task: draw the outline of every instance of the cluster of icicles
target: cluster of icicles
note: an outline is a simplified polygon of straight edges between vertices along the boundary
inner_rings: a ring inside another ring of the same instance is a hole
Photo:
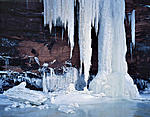
[[[78,20],[79,24],[79,30],[78,34],[79,36],[80,58],[80,63],[81,67],[80,74],[82,70],[82,63],[84,66],[84,75],[86,84],[88,80],[91,63],[92,50],[91,45],[91,26],[95,27],[95,30],[98,36],[98,73],[96,77],[90,84],[90,90],[96,93],[103,93],[107,96],[118,97],[137,97],[138,93],[137,89],[133,82],[133,81],[127,72],[127,66],[125,58],[126,50],[126,42],[124,25],[125,9],[125,0],[78,0],[79,4],[79,16]],[[57,27],[57,20],[60,19],[64,28],[68,27],[68,35],[70,40],[71,52],[71,57],[74,44],[74,7],[76,4],[76,0],[44,0],[44,25],[49,24],[50,30],[51,32],[52,24]]]

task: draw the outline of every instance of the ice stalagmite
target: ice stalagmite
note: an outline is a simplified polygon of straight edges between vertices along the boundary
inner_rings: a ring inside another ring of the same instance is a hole
[[[106,95],[107,96],[115,97],[128,98],[133,98],[137,96],[138,96],[138,92],[137,88],[134,84],[132,78],[128,75],[127,70],[127,64],[125,59],[126,49],[126,44],[125,31],[124,24],[125,8],[125,4],[124,0],[100,0],[99,21],[99,27],[100,27],[98,39],[98,46],[99,44],[98,51],[98,73],[96,77],[90,84],[90,90],[91,90],[95,93],[102,93]]]
[[[72,52],[74,45],[74,0],[43,0],[44,4],[44,25],[49,24],[49,28],[51,33],[52,25],[57,26],[57,22],[60,18],[62,25],[62,27],[63,25],[65,29],[66,28],[68,27],[68,33],[69,39],[71,50],[70,57],[72,57]]]
[[[135,46],[135,10],[133,10],[131,16],[131,29],[132,41],[134,48]]]

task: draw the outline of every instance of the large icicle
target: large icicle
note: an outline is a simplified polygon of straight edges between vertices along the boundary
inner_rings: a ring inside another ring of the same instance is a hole
[[[52,25],[53,23],[55,27],[56,26],[58,25],[57,22],[59,18],[60,18],[60,19],[62,23],[62,24],[65,28],[68,27],[68,33],[70,44],[71,49],[70,56],[71,58],[72,56],[72,52],[74,45],[74,0],[43,0],[44,2],[44,25],[49,24],[49,28],[51,32]],[[59,23],[60,25],[60,22]]]
[[[133,47],[135,47],[135,10],[133,10],[131,16],[131,31],[132,39]]]
[[[84,75],[86,83],[87,83],[89,75],[89,73],[91,62],[92,51],[91,44],[91,20],[90,20],[92,17],[92,10],[91,1],[89,0],[85,2],[84,0],[80,0],[79,2],[80,6],[79,17],[79,40],[80,54],[81,70],[82,68],[82,62],[84,65]],[[82,72],[82,71],[83,70],[79,71]]]
[[[82,63],[84,66],[84,75],[86,84],[87,84],[91,63],[92,50],[91,45],[91,27],[94,26],[95,26],[96,34],[98,31],[98,23],[99,7],[99,0],[79,0],[79,10],[80,8],[79,13],[79,39],[80,55],[80,68],[81,66],[80,75],[82,71]]]
[[[128,75],[127,70],[127,64],[125,59],[126,49],[126,44],[125,31],[124,24],[125,8],[125,4],[124,0],[100,0],[100,8],[99,13],[100,11],[99,22],[99,27],[100,27],[98,39],[98,46],[99,44],[98,51],[98,73],[96,77],[90,84],[90,90],[91,90],[96,93],[102,93],[106,95],[106,96],[117,97],[130,98],[134,98],[138,96],[138,92],[137,88],[134,84],[132,78]]]

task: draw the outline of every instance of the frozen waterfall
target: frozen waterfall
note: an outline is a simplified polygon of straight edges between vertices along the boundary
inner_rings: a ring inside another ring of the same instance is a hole
[[[98,51],[98,73],[96,77],[90,84],[90,90],[91,90],[96,93],[103,93],[107,96],[116,97],[122,97],[133,98],[137,96],[138,96],[138,92],[137,88],[134,84],[132,78],[128,75],[127,70],[127,64],[125,59],[126,51],[126,44],[125,31],[124,24],[125,8],[125,4],[124,0],[100,0],[100,8],[99,13],[100,11],[99,21],[99,25],[100,29],[98,39],[98,46],[99,44]]]
[[[51,33],[52,25],[57,26],[57,22],[59,18],[60,18],[62,25],[66,30],[66,28],[68,29],[68,33],[71,49],[70,57],[72,57],[72,52],[74,45],[74,0],[43,0],[44,4],[44,25],[49,24],[49,28]]]
[[[98,73],[96,77],[90,84],[90,89],[95,93],[103,93],[107,96],[116,97],[129,97],[133,98],[138,96],[138,92],[137,88],[134,84],[132,78],[128,75],[127,70],[127,65],[125,57],[126,53],[126,43],[124,23],[125,11],[125,0],[78,0],[79,4],[79,32],[75,32],[79,34],[80,59],[81,67],[81,73],[82,69],[82,63],[84,66],[84,75],[86,83],[88,79],[91,62],[92,51],[91,44],[91,26],[95,27],[95,30],[98,35]],[[71,50],[73,50],[74,42],[73,37],[74,39],[74,7],[76,0],[44,0],[44,24],[49,24],[50,31],[52,27],[52,22],[56,27],[57,23],[57,19],[60,18],[64,27],[68,26],[69,38],[70,38]],[[133,19],[132,22],[133,25]]]

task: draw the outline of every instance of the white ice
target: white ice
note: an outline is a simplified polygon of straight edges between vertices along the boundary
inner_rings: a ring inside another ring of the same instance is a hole
[[[100,29],[98,39],[98,46],[99,44],[98,51],[98,73],[96,77],[90,84],[90,90],[94,91],[96,93],[103,93],[107,96],[125,98],[134,98],[138,96],[139,94],[137,88],[134,84],[132,78],[128,75],[127,70],[127,64],[125,59],[126,51],[126,45],[125,30],[124,26],[125,6],[125,1],[123,0],[100,0],[100,8],[99,25]]]
[[[79,0],[79,36],[80,58],[80,75],[82,70],[82,63],[84,66],[84,76],[86,84],[88,80],[91,63],[92,50],[91,45],[91,27],[94,26],[96,31],[98,35],[98,73],[96,77],[90,84],[90,89],[95,93],[105,93],[105,95],[115,97],[128,97],[133,98],[139,95],[136,87],[133,82],[132,78],[128,75],[127,70],[127,65],[125,57],[126,53],[126,43],[124,23],[125,13],[125,0]],[[57,19],[60,18],[64,27],[68,26],[69,37],[70,37],[71,50],[73,49],[74,41],[73,42],[74,28],[74,0],[55,0],[50,1],[48,0],[44,0],[44,14],[45,24],[49,24],[51,31],[52,23],[57,26]],[[133,45],[135,45],[135,10],[133,10],[131,18],[132,38]],[[51,83],[54,84],[56,83]]]
[[[131,14],[131,33],[132,39],[133,47],[135,47],[135,10],[133,10]]]
[[[71,84],[75,85],[73,86],[75,87],[76,82],[78,78],[78,71],[77,69],[72,67],[67,67],[69,68],[64,69],[66,73],[65,73],[62,75],[55,75],[54,69],[50,68],[48,69],[50,69],[50,73],[45,73],[44,71],[43,80],[43,91],[47,93],[49,91],[55,91],[62,90],[66,90],[69,85]]]
[[[36,91],[25,88],[26,84],[27,83],[23,82],[21,84],[10,89],[4,92],[3,94],[12,99],[19,101],[28,101],[33,104],[40,105],[46,101],[47,99],[47,98],[42,92],[38,91]]]
[[[72,57],[72,53],[74,45],[74,0],[43,0],[44,4],[44,25],[49,24],[49,28],[51,33],[52,25],[57,26],[57,21],[60,17],[61,23],[62,21],[62,26],[66,29],[67,27],[68,31],[68,35],[70,43],[71,50],[70,55],[70,57]]]

